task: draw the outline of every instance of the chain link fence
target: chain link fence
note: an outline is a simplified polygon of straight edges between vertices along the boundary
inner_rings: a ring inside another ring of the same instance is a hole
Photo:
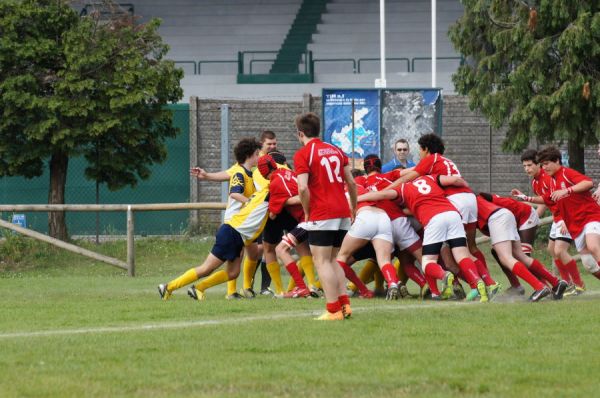
[[[151,166],[152,173],[149,179],[140,181],[135,188],[126,188],[112,192],[104,185],[97,186],[96,181],[85,179],[84,172],[87,162],[82,158],[70,158],[65,194],[65,204],[129,204],[152,203],[176,203],[189,202],[190,190],[189,165],[189,104],[176,104],[168,107],[173,111],[173,124],[181,130],[177,137],[166,141],[168,155],[165,162]],[[68,231],[71,236],[90,235],[124,235],[126,231],[126,214],[122,212],[102,212],[98,213],[86,212],[67,212],[66,218]],[[48,204],[49,170],[36,179],[27,179],[19,177],[8,177],[0,178],[0,200],[2,204]],[[136,214],[136,234],[147,235],[176,235],[185,233],[188,227],[189,211],[162,211],[160,212],[140,212]],[[46,212],[25,213],[27,227],[47,234],[48,226],[48,218]],[[13,214],[4,213],[1,218],[11,221]]]

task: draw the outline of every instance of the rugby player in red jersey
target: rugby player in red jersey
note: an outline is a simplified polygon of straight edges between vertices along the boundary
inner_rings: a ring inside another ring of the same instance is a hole
[[[304,145],[294,155],[294,165],[298,180],[298,190],[307,225],[309,244],[326,298],[326,312],[316,319],[323,320],[342,320],[351,315],[350,301],[345,289],[345,274],[335,259],[344,237],[350,226],[356,210],[356,186],[352,176],[347,156],[338,148],[319,139],[320,129],[320,119],[315,113],[306,113],[295,117],[298,139]],[[346,184],[350,201],[350,207],[345,192]]]
[[[492,246],[501,263],[532,286],[534,290],[529,301],[538,301],[549,295],[551,291],[529,270],[535,270],[536,275],[542,275],[553,284],[552,292],[555,299],[561,299],[568,285],[566,281],[556,279],[537,259],[527,256],[522,250],[516,222],[514,215],[508,210],[486,200],[482,196],[477,196],[478,214],[478,227],[482,233],[490,237]]]
[[[460,213],[465,230],[469,250],[476,265],[478,274],[492,292],[497,292],[500,287],[493,279],[489,272],[484,255],[478,248],[475,241],[477,214],[477,208],[475,196],[468,186],[449,186],[444,189],[448,199]],[[445,146],[442,139],[434,133],[422,135],[418,140],[420,161],[414,168],[403,170],[400,178],[395,184],[412,181],[419,176],[430,175],[443,175],[461,177],[461,174],[453,161],[443,156],[445,150]],[[472,287],[474,280],[466,279]],[[469,277],[462,272],[465,279]]]
[[[509,197],[504,197],[499,195],[482,192],[479,194],[482,198],[499,206],[508,209],[514,216],[516,220],[518,228],[518,232],[521,240],[521,246],[524,253],[530,257],[532,254],[535,237],[540,220],[536,209],[532,206]],[[502,264],[493,248],[491,252],[510,282],[512,290],[510,291],[520,294],[524,294],[524,290],[520,283],[518,278],[513,274],[511,270]]]
[[[511,193],[516,198],[538,204],[537,213],[541,216],[546,208],[551,212],[553,218],[553,222],[550,229],[549,238],[547,249],[553,259],[562,279],[573,284],[573,288],[569,288],[566,294],[580,294],[585,291],[584,284],[581,278],[576,262],[568,252],[568,248],[573,240],[565,226],[561,215],[555,203],[550,197],[550,188],[551,182],[548,176],[541,167],[537,159],[537,151],[533,149],[529,149],[522,154],[521,159],[525,173],[532,177],[531,185],[535,196],[529,197],[525,195],[517,189],[513,189]]]
[[[555,202],[569,232],[574,239],[576,248],[582,255],[582,261],[587,270],[600,280],[600,205],[594,200],[590,191],[593,187],[593,180],[571,168],[563,167],[560,162],[561,154],[556,147],[548,147],[538,153],[538,160],[551,181],[550,196],[551,200]],[[590,262],[589,255],[586,260],[582,254],[588,253],[593,256],[595,263]]]
[[[269,217],[263,235],[263,241],[277,246],[274,251],[283,262],[287,270],[297,286],[291,291],[284,294],[280,273],[279,264],[276,260],[267,265],[276,289],[276,297],[293,298],[310,297],[311,292],[304,282],[296,262],[289,252],[295,247],[301,261],[312,260],[311,254],[306,240],[307,236],[306,231],[298,229],[298,224],[304,220],[304,213],[298,195],[297,178],[294,172],[286,168],[277,168],[277,163],[282,163],[277,157],[282,157],[285,164],[285,158],[278,152],[272,152],[269,157],[265,156],[260,159],[257,167],[262,176],[269,181]],[[289,231],[284,237],[284,231]],[[293,231],[292,235],[288,236]]]
[[[376,202],[375,206],[385,211],[391,220],[393,241],[398,250],[398,257],[400,261],[400,265],[407,276],[417,284],[422,292],[426,285],[426,281],[422,273],[414,264],[415,260],[421,262],[422,258],[422,254],[421,250],[422,244],[421,240],[413,228],[409,219],[403,211],[396,204],[389,200],[382,200]],[[367,175],[364,181],[364,186],[371,191],[380,191],[385,189],[391,185],[400,175],[400,169],[393,170],[385,174],[381,174],[382,163],[378,156],[374,155],[367,155],[364,160],[364,165]]]
[[[442,245],[447,241],[454,258],[463,272],[470,273],[472,278],[476,278],[476,267],[472,260],[467,246],[465,232],[459,212],[446,197],[443,187],[451,185],[466,186],[464,180],[457,176],[437,175],[425,175],[407,183],[402,183],[397,187],[377,192],[370,192],[361,196],[359,200],[395,200],[399,205],[409,209],[424,228],[422,256],[423,271],[432,292],[432,298],[438,298],[447,299],[453,296],[452,288],[454,276],[451,272],[443,270],[437,262],[439,257]],[[488,301],[487,291],[484,282],[480,280],[477,286],[482,302]],[[441,292],[437,287],[437,280],[443,280],[443,286]]]
[[[363,201],[357,204],[357,217],[345,237],[337,256],[337,261],[344,270],[347,278],[357,286],[363,295],[366,287],[363,283],[349,266],[348,262],[355,252],[369,244],[372,245],[381,272],[388,285],[386,299],[391,300],[399,299],[397,272],[391,262],[391,255],[393,251],[392,227],[390,219],[384,210],[376,207],[376,202]],[[363,194],[369,191],[363,185],[357,184],[357,194]]]

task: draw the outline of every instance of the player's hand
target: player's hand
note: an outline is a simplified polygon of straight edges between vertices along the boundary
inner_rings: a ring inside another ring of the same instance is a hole
[[[524,200],[520,198],[526,196],[520,190],[516,189],[512,189],[511,191],[511,195],[519,199]]]
[[[564,235],[566,235],[568,232],[566,225],[563,220],[561,220],[559,225],[560,229],[560,232]]]
[[[195,177],[199,179],[205,179],[207,174],[207,172],[203,169],[199,167],[195,167],[190,170],[190,174]]]
[[[600,186],[599,186],[596,191],[592,194],[592,196],[600,205]]]
[[[558,190],[551,193],[551,196],[550,196],[553,201],[556,202],[564,197],[568,195],[568,193],[569,193],[567,189],[560,189],[562,190]]]

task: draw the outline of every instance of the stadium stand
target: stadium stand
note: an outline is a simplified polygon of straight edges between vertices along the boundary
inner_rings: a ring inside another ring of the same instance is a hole
[[[170,47],[169,57],[184,69],[184,102],[190,95],[206,98],[296,98],[304,92],[319,96],[323,87],[338,87],[359,88],[372,87],[379,74],[379,1],[375,0],[184,0],[129,0],[136,13],[144,22],[155,16],[162,19],[161,34]],[[415,0],[386,0],[387,87],[430,87],[430,2]],[[460,57],[453,49],[447,35],[448,28],[463,12],[459,0],[438,0],[438,85],[448,93],[455,92],[450,76],[460,62]],[[301,72],[306,68],[306,50],[312,51],[314,78],[314,84],[267,84],[260,87],[260,95],[254,85],[237,84],[238,52],[244,52],[244,73],[259,74]]]

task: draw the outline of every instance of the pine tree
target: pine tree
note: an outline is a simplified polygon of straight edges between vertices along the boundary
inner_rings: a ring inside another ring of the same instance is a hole
[[[180,83],[183,73],[164,57],[168,48],[157,33],[159,21],[153,20],[146,24],[136,24],[131,15],[93,13],[81,18],[66,0],[1,0],[0,5],[0,176],[23,176],[29,178],[40,176],[47,166],[50,170],[49,204],[63,204],[68,163],[71,157],[82,156],[89,162],[84,174],[88,178],[106,184],[112,190],[135,185],[139,179],[146,179],[150,176],[149,165],[166,159],[165,139],[176,136],[178,130],[172,126],[172,114],[164,105],[182,98]],[[49,213],[49,235],[62,239],[68,238],[63,212]],[[106,6],[117,7],[107,1]]]
[[[507,137],[503,144],[503,150],[519,152],[527,147],[533,136],[541,143],[567,142],[571,167],[584,172],[584,146],[597,143],[600,136],[600,2],[596,0],[573,1],[569,0],[462,0],[466,12],[451,28],[449,35],[455,47],[467,60],[452,78],[458,93],[468,95],[471,108],[481,111],[495,128],[507,126]]]

